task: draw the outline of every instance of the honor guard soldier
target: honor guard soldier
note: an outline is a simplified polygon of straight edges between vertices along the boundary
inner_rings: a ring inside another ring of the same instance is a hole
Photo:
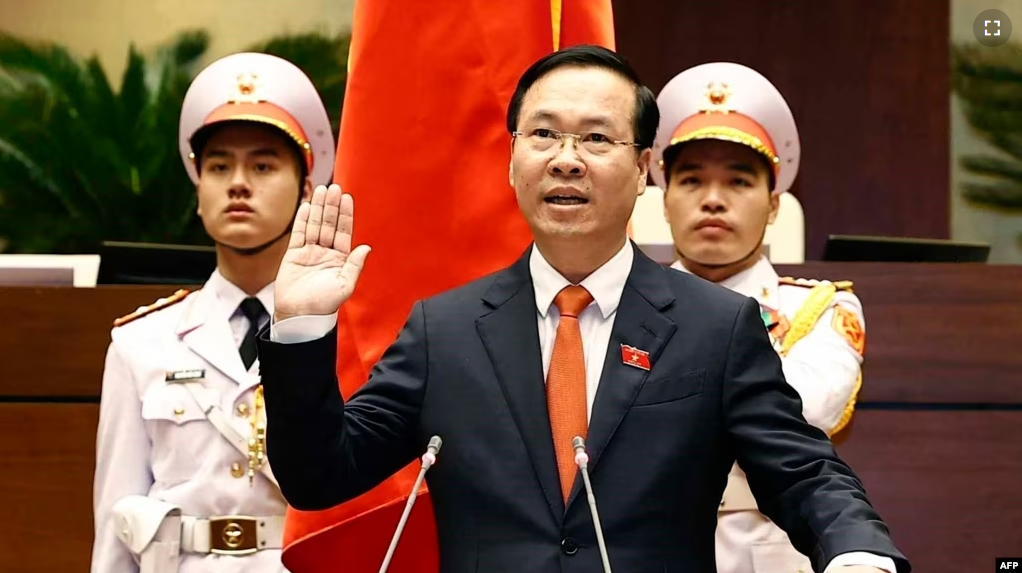
[[[196,186],[198,215],[216,246],[217,267],[200,291],[180,291],[115,321],[105,364],[97,442],[97,462],[94,485],[95,536],[92,573],[283,572],[281,549],[286,505],[265,455],[265,416],[254,335],[274,313],[273,284],[300,201],[309,198],[314,185],[329,185],[335,150],[329,117],[313,84],[301,70],[285,60],[264,54],[242,53],[217,60],[197,76],[185,96],[180,123],[179,144],[184,166]]]
[[[752,69],[733,63],[708,63],[690,69],[673,78],[657,97],[662,116],[653,153],[653,179],[664,192],[665,215],[670,226],[677,259],[672,267],[696,275],[758,300],[763,322],[782,361],[786,381],[800,393],[805,420],[833,436],[849,423],[860,384],[864,347],[864,318],[861,304],[848,282],[780,278],[764,253],[763,240],[767,228],[777,217],[781,195],[789,190],[798,171],[801,147],[793,115],[781,94],[766,78]],[[810,561],[792,547],[786,534],[759,511],[742,470],[737,464],[732,468],[718,514],[716,556],[719,573],[811,573]],[[854,564],[874,565],[868,556]],[[837,558],[862,558],[851,554]]]

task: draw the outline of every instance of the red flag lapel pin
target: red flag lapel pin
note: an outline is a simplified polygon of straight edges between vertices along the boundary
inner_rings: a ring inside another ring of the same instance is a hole
[[[621,343],[622,359],[624,364],[649,371],[651,367],[648,352]]]

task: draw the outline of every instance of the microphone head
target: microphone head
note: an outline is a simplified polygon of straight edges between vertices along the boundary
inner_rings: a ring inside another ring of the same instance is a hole
[[[428,470],[436,461],[436,457],[442,445],[442,440],[439,436],[435,435],[428,441],[427,450],[422,456],[422,463],[423,470]]]
[[[585,449],[585,444],[583,438],[579,436],[575,436],[572,440],[572,444],[575,452],[575,463],[582,469],[586,469],[589,459],[588,455]]]
[[[431,437],[428,443],[427,449],[433,451],[434,454],[438,453],[442,445],[442,440],[437,434]]]

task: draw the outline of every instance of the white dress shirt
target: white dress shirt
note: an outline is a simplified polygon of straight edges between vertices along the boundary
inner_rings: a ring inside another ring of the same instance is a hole
[[[219,314],[210,318],[217,319],[224,318],[228,321],[236,346],[240,348],[241,343],[250,326],[250,322],[240,308],[241,302],[250,296],[243,290],[226,279],[217,268],[211,276],[205,287],[215,289],[219,302],[214,312]],[[259,291],[255,296],[262,304],[266,313],[258,326],[263,327],[274,311],[273,297],[274,285],[272,282]]]
[[[591,415],[592,407],[603,369],[606,354],[622,293],[633,263],[634,251],[630,241],[625,241],[620,251],[580,283],[593,297],[594,301],[580,313],[578,319],[582,337],[586,368],[587,404],[587,420]],[[538,329],[545,377],[549,368],[560,314],[553,302],[560,290],[572,284],[550,265],[533,244],[529,262],[536,300]],[[336,325],[337,313],[327,315],[315,315],[292,317],[271,325],[270,340],[284,344],[305,342],[321,338]],[[849,553],[837,556],[823,573],[838,573],[834,568],[846,565],[869,565],[890,573],[897,573],[891,558],[862,553]]]

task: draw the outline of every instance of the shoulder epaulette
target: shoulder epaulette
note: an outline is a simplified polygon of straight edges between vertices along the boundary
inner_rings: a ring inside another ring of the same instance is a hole
[[[852,292],[853,288],[853,281],[843,280],[845,281],[834,281],[834,284],[838,291],[845,291]]]
[[[823,282],[815,279],[810,279],[787,277],[779,277],[779,284],[793,286],[797,286],[807,288],[812,288]],[[831,281],[837,291],[845,291],[852,292],[853,282],[845,280],[846,281]]]
[[[186,289],[180,289],[169,297],[159,299],[150,305],[141,307],[129,314],[116,319],[113,323],[114,327],[119,327],[145,316],[153,312],[167,308],[185,299],[191,293]]]

